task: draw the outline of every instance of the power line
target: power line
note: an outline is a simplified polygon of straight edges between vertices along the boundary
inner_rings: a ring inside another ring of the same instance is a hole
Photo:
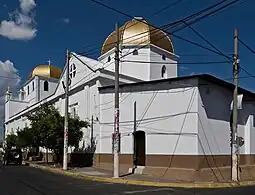
[[[232,5],[233,5],[239,1],[241,0],[235,0],[231,2],[222,6],[223,7],[217,8],[217,9],[210,12],[198,18],[197,18],[190,23],[190,25],[196,23],[201,20],[205,18],[210,16],[211,15],[219,13],[219,11],[223,11],[224,8],[225,10]],[[226,0],[224,0],[220,2],[217,4],[221,4],[226,2]],[[176,30],[172,33],[176,33],[174,32],[181,30],[179,29]],[[183,29],[186,27],[186,26],[182,27],[180,28]]]
[[[151,14],[150,16],[154,16],[162,12],[167,10],[168,9],[184,1],[185,0],[177,0],[175,1],[170,4],[166,6]]]
[[[177,64],[194,64],[192,65],[201,64],[220,64],[229,63],[229,61],[213,61],[197,62],[183,62],[179,63],[175,62],[165,62],[149,61],[142,61],[128,60],[124,60],[120,62],[125,62],[140,63],[145,63],[160,64],[174,64],[172,65]]]
[[[13,79],[17,80],[18,79],[22,79],[19,77],[10,77],[4,76],[0,76],[0,78],[9,79]]]
[[[188,24],[185,23],[187,26],[201,38],[215,49],[219,52],[218,53],[228,59],[230,63],[231,61],[231,64],[233,60],[231,58],[224,54],[211,43],[197,31]],[[239,68],[243,70],[244,72],[250,76],[250,77],[255,78],[255,76],[241,66],[239,64]],[[238,38],[239,41],[248,49],[255,55],[254,49],[253,51],[251,48]],[[188,39],[187,41],[189,41]]]
[[[135,35],[136,36],[156,30],[157,31],[159,30],[157,29],[163,30],[161,29],[167,28],[172,25],[177,25],[181,23],[183,21],[187,21],[213,8],[227,1],[228,0],[223,0],[219,2],[196,12],[195,13],[188,16],[182,19],[178,20],[174,22],[171,22],[159,28],[154,27],[155,26],[149,25],[153,27],[156,29],[151,30]],[[124,12],[119,11],[116,9],[106,5],[100,2],[93,0],[91,0],[92,2],[100,4],[100,5],[112,10],[121,14]],[[133,19],[133,17],[129,15],[124,13],[124,15],[128,17]],[[116,44],[114,41],[113,43],[107,44],[109,45]],[[136,19],[137,21],[146,23],[138,19]],[[128,38],[132,38],[133,36],[132,37],[128,37]],[[102,47],[97,48],[99,49]],[[92,50],[88,51],[91,52],[91,51]],[[85,53],[84,51],[83,54]]]
[[[251,52],[255,55],[255,51],[250,47],[246,44],[238,37],[238,41],[243,45]],[[255,78],[255,76],[245,69],[239,65],[240,69],[241,69],[247,74],[253,78]]]
[[[255,51],[250,47],[246,44],[238,37],[239,42],[246,47],[249,51],[255,55]]]
[[[184,21],[185,25],[186,25],[196,34],[208,44],[221,54],[223,56],[229,60],[233,61],[232,60],[232,58],[228,56],[223,53],[215,46],[209,41],[205,38],[197,31],[189,24],[185,22]]]
[[[188,16],[181,20],[182,21],[188,22],[187,21],[192,19],[193,19],[193,18],[202,14],[209,10],[214,8],[226,2],[228,0],[224,0],[220,1],[215,4],[209,6],[189,16]],[[177,27],[175,26],[171,27],[173,28]]]
[[[164,30],[156,27],[141,20],[137,19],[132,16],[114,8],[103,3],[95,0],[89,0],[96,3],[100,5],[116,12],[133,19],[133,18],[138,21],[146,24],[149,25],[154,28],[157,29],[161,30],[167,34],[171,35],[182,40],[190,43],[197,46],[215,53],[219,53],[217,54],[221,55],[221,53],[215,51],[198,44],[183,38],[179,36],[175,35],[172,33],[167,32]],[[217,9],[217,11],[218,11],[231,5],[234,3],[238,2],[240,0],[235,0],[225,5],[220,8]],[[223,0],[209,7],[212,8],[217,7],[219,5],[227,1],[228,0]],[[192,25],[193,24],[199,21],[204,18],[205,18],[205,15],[194,21],[192,21]],[[210,8],[206,8],[202,10],[206,10]],[[209,14],[215,13],[215,11],[210,13]],[[206,17],[210,16],[207,13]],[[184,18],[183,20],[179,20],[181,21],[185,20]],[[178,29],[178,31],[180,30],[182,29]],[[202,12],[201,10],[200,12]]]

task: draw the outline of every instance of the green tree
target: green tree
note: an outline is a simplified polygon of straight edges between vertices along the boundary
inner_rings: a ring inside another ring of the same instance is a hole
[[[17,132],[17,145],[21,148],[29,148],[34,146],[35,145],[34,140],[35,135],[33,129],[31,128],[26,127],[22,130]]]
[[[13,147],[16,147],[17,145],[17,135],[13,134],[9,134],[11,135],[7,135],[6,139],[5,137],[6,148],[9,149]]]
[[[61,157],[63,153],[64,139],[64,117],[61,116],[59,112],[54,106],[50,105],[42,105],[39,109],[32,113],[27,116],[31,123],[31,128],[34,146],[39,147],[39,146],[44,147],[53,151],[57,157],[57,161],[59,162]],[[81,128],[89,126],[89,123],[85,121],[82,121],[78,118],[70,118],[69,116],[69,120],[68,145],[71,146],[78,147],[79,142],[82,138],[83,134]]]

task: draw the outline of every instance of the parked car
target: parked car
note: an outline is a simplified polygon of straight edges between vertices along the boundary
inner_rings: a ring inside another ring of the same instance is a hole
[[[22,153],[21,149],[17,148],[10,148],[12,149],[7,149],[5,153],[5,164],[7,165],[11,164],[15,164],[22,165]]]

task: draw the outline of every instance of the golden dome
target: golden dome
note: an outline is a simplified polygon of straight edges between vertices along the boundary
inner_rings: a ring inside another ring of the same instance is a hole
[[[134,45],[145,44],[152,44],[172,53],[174,53],[174,50],[172,42],[165,32],[164,32],[149,25],[148,24],[146,20],[138,18],[140,19],[134,19],[125,23],[124,25],[119,28],[119,36],[120,44]],[[103,45],[101,49],[101,56],[110,50],[115,47],[116,38],[116,34],[115,31],[108,36]]]
[[[50,65],[40,65],[35,68],[34,69],[29,75],[29,79],[35,76],[40,76],[52,78],[59,79],[62,73],[62,70],[60,68]]]

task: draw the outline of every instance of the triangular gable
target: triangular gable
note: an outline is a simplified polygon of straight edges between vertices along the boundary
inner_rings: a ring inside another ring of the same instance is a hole
[[[71,58],[69,64],[70,64],[69,68],[70,76],[70,84],[69,86],[70,90],[86,82],[92,78],[97,70],[103,66],[104,65],[100,62],[90,58],[83,56],[82,56],[75,53],[74,54]],[[65,82],[66,74],[66,64],[65,66],[58,84],[55,94],[57,96],[64,93]]]

